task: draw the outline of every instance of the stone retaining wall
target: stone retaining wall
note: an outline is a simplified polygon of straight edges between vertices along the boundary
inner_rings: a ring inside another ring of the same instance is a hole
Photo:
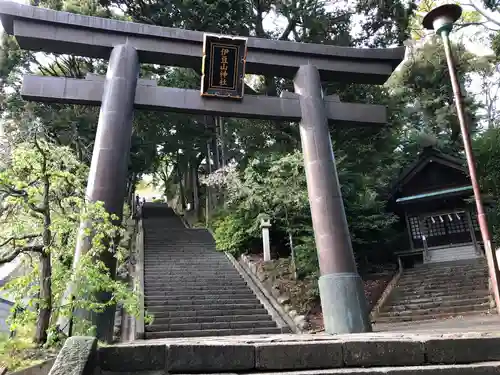
[[[11,375],[47,375],[51,369],[55,361],[55,358],[54,358],[44,361],[43,362],[23,369],[22,369],[8,374]]]
[[[291,305],[289,296],[281,293],[278,289],[274,288],[272,282],[266,279],[265,272],[260,269],[247,255],[241,255],[240,261],[248,271],[252,273],[261,285],[259,287],[266,289],[269,295],[269,298],[273,298],[277,304],[281,306],[283,311],[286,313],[293,322],[296,327],[298,332],[304,332],[308,324],[306,316],[298,313]]]

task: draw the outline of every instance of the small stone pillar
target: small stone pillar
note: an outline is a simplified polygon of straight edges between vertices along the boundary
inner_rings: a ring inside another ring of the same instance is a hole
[[[264,261],[270,261],[271,259],[270,243],[269,230],[271,226],[271,222],[269,218],[261,218],[260,223],[260,224],[262,231],[263,247]]]

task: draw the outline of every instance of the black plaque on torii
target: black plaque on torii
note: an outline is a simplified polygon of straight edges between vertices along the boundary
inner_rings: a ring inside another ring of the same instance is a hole
[[[202,74],[201,91],[201,95],[207,97],[214,97],[241,100],[243,97],[244,89],[245,64],[247,45],[247,39],[239,37],[231,37],[208,34],[204,34]]]

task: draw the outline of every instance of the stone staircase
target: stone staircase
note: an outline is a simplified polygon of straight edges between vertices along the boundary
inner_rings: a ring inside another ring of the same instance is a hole
[[[101,375],[224,374],[329,375],[473,375],[500,374],[500,335],[492,333],[486,336],[481,334],[435,335],[431,333],[421,335],[380,334],[337,335],[333,337],[313,335],[244,336],[211,338],[156,340],[117,346],[97,346],[95,338],[79,337],[69,337],[59,353],[50,374]]]
[[[144,245],[144,268],[145,310],[154,317],[153,323],[145,327],[145,339],[177,337],[189,337],[278,333],[282,332],[225,254],[217,251],[211,234],[206,229],[188,229],[169,207],[162,204],[147,204],[143,207]]]
[[[412,269],[404,270],[400,280],[375,320],[378,323],[392,323],[418,321],[488,313],[490,309],[487,266],[485,260],[482,259],[421,265]]]

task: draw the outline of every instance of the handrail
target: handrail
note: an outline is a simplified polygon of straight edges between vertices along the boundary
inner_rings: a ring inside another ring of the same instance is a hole
[[[135,247],[135,253],[136,259],[134,277],[134,291],[139,294],[139,315],[135,319],[134,339],[140,339],[144,338],[144,298],[144,233],[142,215],[137,217],[137,227]],[[142,209],[142,205],[138,208]]]
[[[424,262],[428,260],[429,260],[429,251],[427,243],[426,236],[424,235],[422,236],[423,248],[423,258]]]

